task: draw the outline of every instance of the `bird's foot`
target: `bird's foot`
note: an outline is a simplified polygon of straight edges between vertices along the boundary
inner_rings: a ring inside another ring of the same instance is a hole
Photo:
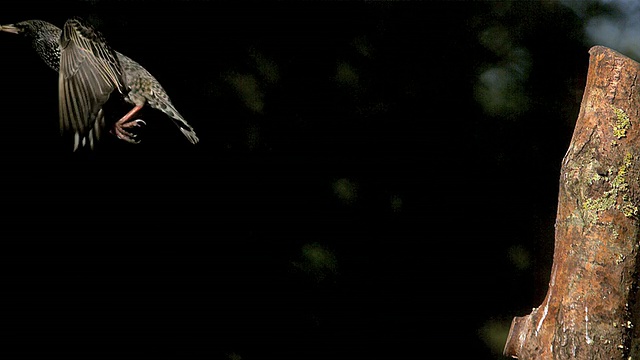
[[[136,127],[141,127],[147,124],[146,122],[140,119],[135,119],[137,120],[123,122],[121,121],[116,122],[112,131],[118,139],[134,144],[140,143],[140,141],[135,139],[138,135],[124,129]]]
[[[141,119],[137,119],[135,120],[123,122],[121,123],[120,121],[115,124],[118,125],[123,128],[140,127],[147,125],[145,124],[147,123],[143,120]]]

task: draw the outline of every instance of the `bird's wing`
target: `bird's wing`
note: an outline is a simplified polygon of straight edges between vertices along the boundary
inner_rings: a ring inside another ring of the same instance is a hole
[[[106,43],[101,34],[79,18],[72,18],[65,23],[60,40],[59,102],[60,127],[62,131],[72,130],[75,134],[76,140],[76,149],[79,141],[83,143],[88,139],[92,146],[94,141],[98,139],[101,128],[104,123],[102,107],[108,99],[110,94],[116,89],[124,93],[125,89],[122,70],[114,52]]]

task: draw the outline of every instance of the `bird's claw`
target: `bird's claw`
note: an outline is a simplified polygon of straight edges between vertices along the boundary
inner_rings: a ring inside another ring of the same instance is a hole
[[[137,127],[141,127],[147,124],[145,121],[140,119],[135,119],[137,120],[129,121],[124,123],[116,122],[112,131],[118,139],[125,141],[132,144],[138,144],[141,142],[135,139],[138,135],[125,130],[125,128]]]
[[[125,141],[132,144],[139,144],[140,142],[139,140],[135,140],[136,135],[120,130],[115,130],[115,134],[118,139]]]
[[[135,119],[137,120],[130,121],[120,124],[121,129],[122,128],[139,127],[146,126],[146,122],[144,120],[140,119]]]

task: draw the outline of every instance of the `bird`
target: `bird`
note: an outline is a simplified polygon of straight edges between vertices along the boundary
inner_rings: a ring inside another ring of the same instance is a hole
[[[74,132],[74,150],[87,146],[93,150],[105,129],[105,116],[103,106],[112,94],[117,91],[133,108],[113,124],[112,131],[116,137],[127,142],[136,144],[140,142],[128,129],[145,125],[144,119],[131,120],[145,105],[161,111],[169,117],[190,143],[196,144],[200,141],[194,129],[177,110],[159,81],[140,64],[110,47],[101,33],[82,18],[76,16],[67,19],[62,29],[53,24],[43,20],[28,20],[6,25],[0,25],[0,32],[23,35],[31,40],[31,44],[45,64],[59,73],[59,119],[61,132]]]

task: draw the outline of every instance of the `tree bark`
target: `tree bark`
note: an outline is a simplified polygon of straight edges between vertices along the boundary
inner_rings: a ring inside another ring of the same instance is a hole
[[[521,359],[640,359],[640,297],[638,293],[639,272],[640,196],[640,88],[638,84],[640,64],[608,48],[596,46],[591,48],[587,82],[573,136],[561,168],[558,205],[555,228],[554,256],[548,291],[542,304],[526,316],[513,318],[503,355]]]

